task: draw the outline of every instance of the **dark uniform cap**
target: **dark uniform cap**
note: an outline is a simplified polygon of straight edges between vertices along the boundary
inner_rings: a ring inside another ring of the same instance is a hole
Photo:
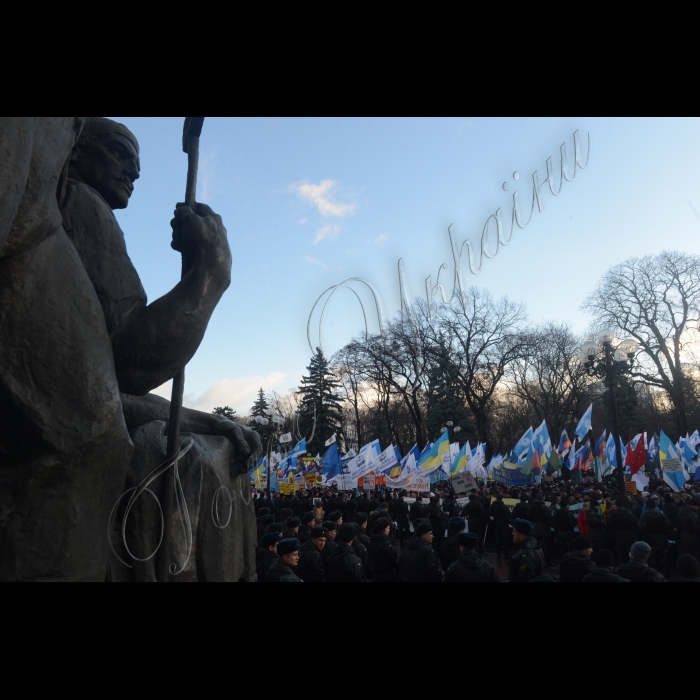
[[[268,532],[261,540],[262,547],[267,548],[276,544],[281,540],[281,535],[277,532]]]
[[[525,535],[530,536],[534,534],[534,528],[533,524],[529,521],[521,518],[516,518],[513,524],[513,529]]]
[[[287,555],[299,550],[300,548],[300,543],[298,539],[294,538],[289,538],[281,540],[278,544],[277,553],[281,556]]]
[[[314,527],[311,531],[311,535],[312,539],[323,538],[328,538],[328,529],[324,527]]]
[[[479,541],[478,534],[471,532],[466,532],[458,535],[458,541],[460,546],[466,549],[475,549],[478,545]]]

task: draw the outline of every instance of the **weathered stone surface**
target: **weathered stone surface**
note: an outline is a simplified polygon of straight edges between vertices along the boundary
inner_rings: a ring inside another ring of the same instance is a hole
[[[178,570],[188,561],[183,571],[170,577],[175,582],[216,581],[220,582],[255,581],[255,520],[248,474],[231,479],[229,468],[232,447],[230,441],[222,437],[183,434],[183,445],[192,437],[194,445],[181,460],[178,467],[192,532],[192,542],[186,535],[185,521],[179,511],[175,508],[172,527],[173,536],[172,555]],[[157,549],[162,529],[161,510],[152,494],[144,493],[134,504],[126,524],[126,539],[130,551],[136,558],[145,558]],[[133,435],[135,451],[127,479],[127,488],[136,487],[165,460],[166,449],[165,422],[155,421],[137,429]],[[131,570],[112,555],[107,579],[116,582],[156,582],[157,556],[146,562],[133,561],[126,552],[120,535],[127,496],[121,509],[114,533],[115,551],[124,562],[132,565]],[[162,486],[163,478],[159,477],[149,488],[163,505]],[[225,525],[232,507],[230,521],[225,528],[217,527],[215,520],[218,503],[219,525]],[[235,494],[231,504],[231,493]]]

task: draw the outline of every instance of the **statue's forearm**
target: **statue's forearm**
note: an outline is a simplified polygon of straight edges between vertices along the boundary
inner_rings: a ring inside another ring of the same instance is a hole
[[[172,291],[151,304],[136,311],[124,328],[119,331],[113,339],[115,363],[120,390],[131,395],[142,396],[172,378],[182,370],[198,349],[213,311],[230,282],[230,268],[223,261],[199,261]]]
[[[160,420],[167,422],[170,414],[170,401],[153,394],[148,394],[144,396],[134,396],[122,393],[121,398],[126,423],[130,432],[152,421]],[[214,414],[210,414],[183,407],[182,412],[181,431],[205,435],[217,434],[214,429],[222,419]]]

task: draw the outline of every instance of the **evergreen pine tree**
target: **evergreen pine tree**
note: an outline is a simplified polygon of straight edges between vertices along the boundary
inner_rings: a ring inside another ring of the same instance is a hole
[[[452,421],[455,426],[460,426],[462,430],[458,433],[451,433],[451,441],[465,442],[469,440],[473,448],[478,440],[478,435],[469,410],[466,406],[465,398],[459,381],[457,369],[451,359],[448,350],[441,345],[435,356],[431,367],[428,372],[428,382],[430,390],[427,411],[427,427],[428,437],[432,442],[441,436],[441,429],[448,421]]]
[[[212,412],[214,414],[235,422],[239,419],[236,414],[236,411],[227,406],[222,407],[215,407]]]
[[[298,393],[299,401],[299,430],[301,437],[307,439],[307,451],[310,456],[314,456],[318,453],[323,454],[325,447],[324,443],[335,433],[339,443],[341,438],[341,428],[342,416],[340,403],[341,399],[336,390],[340,387],[329,367],[329,362],[318,347],[307,369],[308,375],[302,377]],[[316,428],[311,441],[314,424],[314,408],[316,412]]]
[[[262,387],[260,388],[257,397],[251,410],[250,416],[249,427],[257,432],[260,436],[265,448],[272,431],[273,426],[271,422],[268,422],[268,425],[262,425],[256,422],[254,418],[258,416],[269,420],[266,410],[270,407]]]

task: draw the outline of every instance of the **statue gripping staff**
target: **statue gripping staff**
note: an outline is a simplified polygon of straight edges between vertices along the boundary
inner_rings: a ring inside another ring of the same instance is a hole
[[[111,508],[125,487],[140,479],[142,469],[160,461],[170,402],[147,393],[181,371],[197,350],[215,307],[230,282],[231,257],[222,220],[206,206],[177,207],[173,221],[173,247],[182,253],[187,275],[167,294],[150,305],[127,253],[124,237],[112,210],[126,207],[140,170],[138,141],[125,126],[103,118],[1,118],[0,144],[15,160],[0,165],[0,198],[0,580],[104,580],[109,556],[107,525]],[[240,542],[243,533],[255,523],[242,504],[232,516],[238,539],[228,543],[228,557],[237,560],[232,569],[206,555],[218,544],[204,523],[208,507],[198,508],[219,486],[207,484],[210,471],[222,485],[245,487],[249,459],[261,448],[257,434],[216,416],[183,409],[182,430],[194,434],[195,446],[183,468],[183,482],[192,481],[186,496],[195,528],[197,555],[183,580],[226,580],[252,577],[248,542]],[[136,515],[136,529],[128,541],[134,548],[158,540],[159,514],[145,506]],[[118,580],[154,580],[148,563],[139,565]]]

